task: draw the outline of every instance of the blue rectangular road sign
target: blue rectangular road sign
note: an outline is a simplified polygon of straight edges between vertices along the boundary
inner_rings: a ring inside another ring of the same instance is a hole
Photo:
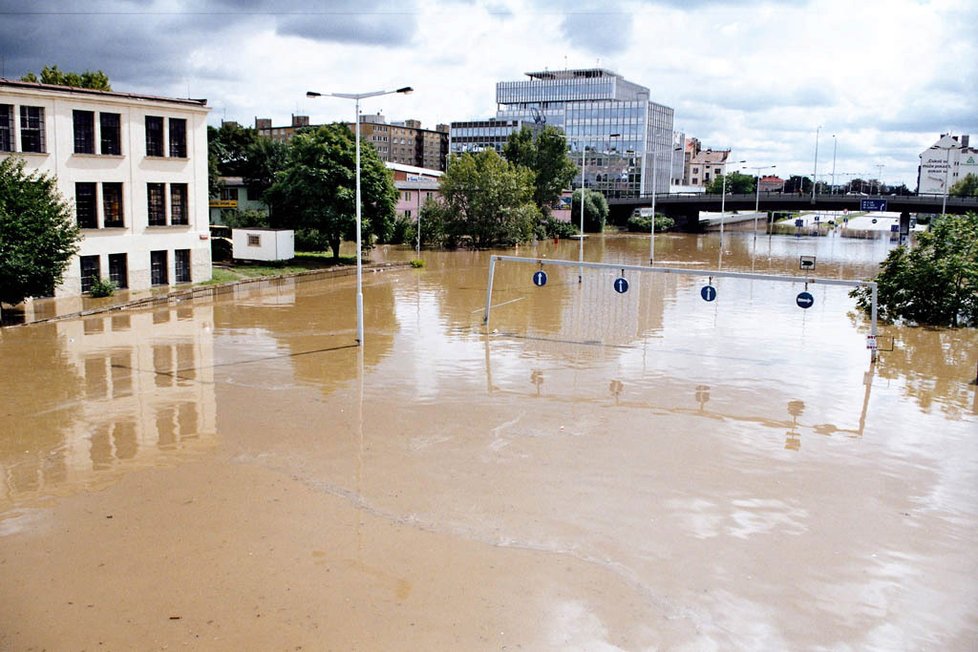
[[[878,212],[886,211],[887,207],[887,200],[877,199],[862,199],[860,202],[860,210],[869,212],[874,211],[880,211]]]

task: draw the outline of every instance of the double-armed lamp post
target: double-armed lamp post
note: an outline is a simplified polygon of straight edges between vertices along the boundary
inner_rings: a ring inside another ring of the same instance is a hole
[[[361,99],[397,93],[408,94],[414,90],[410,87],[404,87],[394,90],[384,90],[361,93],[324,93],[309,91],[305,94],[309,99],[324,96],[355,100],[355,161],[356,187],[355,191],[356,247],[356,280],[357,344],[362,347],[364,342],[362,278],[362,245],[361,222],[361,177],[360,154],[360,112],[359,105]]]
[[[720,247],[722,252],[724,231],[725,213],[726,180],[727,179],[726,166],[731,164],[726,162],[724,165],[724,173],[722,176],[721,201],[720,232]],[[733,164],[739,166],[746,162],[746,160],[734,161]]]
[[[767,166],[748,166],[748,169],[751,169],[755,171],[755,203],[754,226],[754,232],[753,239],[756,246],[757,230],[757,216],[759,212],[759,186],[760,179],[759,172],[764,169],[771,169],[776,168],[776,165],[769,165]]]

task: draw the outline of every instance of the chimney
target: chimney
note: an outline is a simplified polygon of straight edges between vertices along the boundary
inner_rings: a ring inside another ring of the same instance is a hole
[[[962,148],[966,148],[969,147],[970,137],[969,135],[962,135],[961,138],[961,144]]]
[[[292,114],[292,127],[302,127],[309,126],[309,116]]]

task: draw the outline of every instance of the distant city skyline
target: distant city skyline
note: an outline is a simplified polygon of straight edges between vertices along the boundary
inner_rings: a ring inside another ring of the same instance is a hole
[[[325,2],[253,0],[101,0],[85,6],[53,0],[25,3],[0,0],[0,75],[13,79],[51,64],[68,71],[103,70],[116,90],[208,99],[211,125],[229,119],[253,127],[255,117],[269,117],[275,125],[290,124],[292,114],[309,115],[313,123],[352,120],[353,104],[339,99],[307,100],[305,91],[357,92],[413,86],[415,93],[363,101],[363,113],[382,113],[390,120],[420,119],[425,129],[453,121],[483,119],[495,115],[495,83],[522,80],[526,71],[601,66],[649,88],[655,100],[675,108],[675,128],[715,149],[730,149],[750,167],[773,165],[780,176],[813,174],[818,132],[818,179],[829,182],[835,153],[836,184],[858,176],[916,187],[918,156],[944,133],[978,134],[978,51],[971,30],[978,21],[978,3],[968,0],[878,0],[856,3],[833,0],[758,1],[658,0],[587,1],[573,8],[553,0],[329,0]]]

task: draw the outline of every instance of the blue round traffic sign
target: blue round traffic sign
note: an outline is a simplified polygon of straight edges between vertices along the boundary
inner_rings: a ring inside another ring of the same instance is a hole
[[[814,298],[812,294],[806,291],[803,291],[797,295],[796,300],[796,304],[803,309],[807,309],[811,307],[814,303]]]
[[[547,274],[541,270],[534,273],[533,278],[533,282],[535,286],[541,287],[547,284]]]
[[[715,287],[711,285],[707,285],[702,288],[700,293],[703,300],[710,302],[714,301],[717,296],[717,291]]]
[[[616,292],[622,294],[628,291],[629,285],[628,281],[624,277],[620,277],[615,280],[613,285]]]

